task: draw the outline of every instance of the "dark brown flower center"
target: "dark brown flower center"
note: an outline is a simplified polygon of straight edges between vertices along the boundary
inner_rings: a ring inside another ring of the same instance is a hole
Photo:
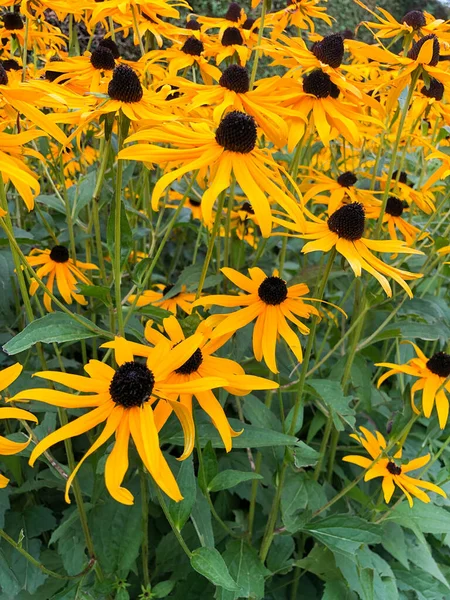
[[[201,365],[203,361],[203,356],[201,350],[198,348],[186,362],[181,366],[175,370],[176,373],[185,375],[189,375],[197,371]]]
[[[426,25],[426,20],[424,14],[421,10],[411,10],[403,17],[402,22],[407,24],[408,26],[412,27],[417,30]]]
[[[417,60],[421,49],[425,43],[429,40],[433,40],[433,48],[432,57],[428,65],[431,66],[436,66],[439,61],[439,57],[440,47],[439,42],[437,38],[434,34],[430,34],[413,43],[413,44],[407,55],[411,60]]]
[[[20,14],[16,12],[6,12],[2,18],[5,29],[10,31],[24,29],[24,23]]]
[[[163,289],[162,293],[164,297],[165,296],[174,288],[174,284],[169,284]],[[179,292],[178,294],[174,294],[174,295],[170,297],[173,298],[179,295]]]
[[[114,70],[113,76],[108,86],[108,94],[111,99],[127,103],[135,103],[140,101],[143,96],[143,89],[138,76],[132,68],[126,65],[119,65]]]
[[[246,114],[238,111],[232,111],[225,116],[220,123],[217,129],[215,138],[218,144],[227,150],[234,152],[245,154],[250,152],[255,148],[257,137],[257,129],[256,124],[252,116]]]
[[[242,29],[246,30],[250,30],[252,29],[254,24],[256,21],[256,19],[250,17],[246,19],[242,25]],[[255,28],[254,33],[258,33],[259,29],[257,28]]]
[[[8,83],[8,76],[6,71],[3,65],[0,64],[0,85],[7,85]]]
[[[124,363],[118,368],[113,377],[110,384],[109,390],[112,400],[125,408],[140,407],[150,399],[155,383],[154,373],[145,365],[132,360]]]
[[[17,71],[21,70],[21,68],[19,64],[16,60],[12,59],[7,59],[2,61],[1,62],[1,66],[2,65],[5,71]]]
[[[401,171],[399,176],[398,181],[403,184],[408,185],[407,173],[403,171]],[[398,174],[398,170],[395,170],[392,175],[392,181],[397,181]]]
[[[275,276],[271,276],[266,278],[260,285],[258,289],[258,294],[261,300],[266,304],[275,306],[280,304],[286,300],[288,293],[288,289],[285,281],[280,278]]]
[[[357,202],[342,206],[330,216],[327,222],[329,230],[336,234],[341,238],[351,241],[359,240],[363,236],[365,224],[365,214],[363,205]]]
[[[248,201],[244,202],[240,210],[241,210],[249,214],[255,215],[255,212],[252,206]]]
[[[187,54],[194,56],[200,56],[204,50],[204,46],[202,42],[193,36],[190,36],[185,42],[181,49],[181,51]]]
[[[437,352],[427,361],[426,365],[429,370],[440,377],[447,378],[450,374],[450,355],[444,352]]]
[[[247,68],[234,64],[226,68],[219,80],[219,84],[223,87],[237,93],[245,93],[249,91],[250,84],[250,80]]]
[[[115,60],[116,59],[120,58],[120,52],[118,47],[116,43],[110,38],[104,38],[106,39],[102,39],[99,43],[99,46],[102,47],[106,48],[110,50]]]
[[[45,72],[45,77],[48,81],[52,82],[62,75],[62,72],[54,71],[56,70],[47,69]],[[51,57],[49,62],[52,63],[58,62],[62,62],[62,59],[56,56],[52,56],[54,57]],[[64,77],[64,79],[58,83],[62,83],[67,80]]]
[[[421,93],[428,98],[432,98],[438,101],[442,100],[444,93],[444,86],[441,82],[434,78],[430,78],[429,86],[423,86],[421,89]]]
[[[320,41],[315,43],[312,48],[312,51],[316,58],[323,63],[335,68],[339,67],[342,62],[344,54],[344,47],[343,38],[340,33],[337,33],[326,36]]]
[[[389,473],[393,475],[400,475],[402,471],[400,466],[397,466],[394,462],[390,461],[387,465],[386,467]]]
[[[232,2],[229,6],[227,11],[225,15],[225,19],[232,22],[238,22],[240,18],[241,14],[241,8],[239,4],[235,2]]]
[[[393,196],[390,196],[387,201],[385,212],[390,215],[396,217],[400,217],[402,214],[405,207],[403,201]]]
[[[337,179],[338,184],[344,187],[348,188],[354,186],[357,181],[357,177],[356,176],[353,172],[349,171],[342,173]]]
[[[90,61],[92,65],[95,69],[106,71],[107,70],[113,70],[115,67],[115,62],[114,57],[110,49],[104,46],[100,46],[93,51],[91,56]]]
[[[55,245],[52,249],[50,253],[50,258],[55,262],[59,263],[63,263],[68,262],[69,258],[69,254],[68,250],[65,246],[59,245]]]
[[[186,24],[185,28],[190,30],[197,31],[201,30],[201,24],[195,19],[190,19],[190,20],[186,22]]]
[[[303,88],[305,93],[311,94],[319,98],[326,98],[330,96],[335,99],[339,97],[340,92],[339,88],[332,82],[330,76],[322,71],[321,69],[316,69],[309,74],[304,76],[303,81]]]
[[[349,40],[355,39],[355,33],[354,31],[349,29],[346,29],[340,32],[339,33],[343,39],[351,39]]]
[[[189,199],[189,204],[190,204],[195,207],[200,207],[201,205],[201,200],[195,199]]]
[[[234,27],[228,27],[224,32],[221,40],[221,44],[225,47],[235,45],[243,45],[243,38],[241,33],[238,28]]]

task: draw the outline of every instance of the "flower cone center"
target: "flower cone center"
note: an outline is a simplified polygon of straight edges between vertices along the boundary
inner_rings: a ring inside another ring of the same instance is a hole
[[[312,48],[312,51],[316,58],[323,63],[335,68],[339,67],[342,62],[344,54],[344,46],[342,34],[337,33],[326,36],[320,41],[315,43]]]
[[[154,386],[155,381],[153,373],[147,366],[135,361],[130,361],[124,363],[118,368],[111,381],[109,390],[112,400],[125,408],[130,408],[143,405],[151,396]]]
[[[288,291],[286,282],[277,276],[272,276],[266,278],[260,285],[258,289],[258,294],[261,300],[266,304],[274,306],[280,304],[287,299]]]
[[[248,93],[250,85],[250,80],[247,68],[234,64],[226,68],[219,80],[219,84],[223,87],[237,93]]]
[[[59,245],[55,245],[52,249],[50,253],[50,258],[55,262],[59,263],[63,263],[68,262],[69,258],[69,254],[68,250],[65,246]]]
[[[363,206],[361,203],[353,203],[343,206],[333,213],[329,218],[327,222],[329,230],[336,234],[341,238],[351,241],[359,240],[363,236],[365,224],[365,214]]]
[[[189,375],[197,371],[201,365],[203,361],[203,356],[201,350],[197,349],[185,363],[175,370],[176,373],[185,375]]]
[[[450,374],[450,355],[444,352],[437,352],[427,361],[426,365],[429,370],[440,377],[447,378]]]
[[[237,111],[232,111],[225,116],[220,123],[216,131],[216,139],[217,143],[227,150],[244,154],[252,151],[255,146],[257,138],[257,130],[255,121],[250,115]]]
[[[126,65],[120,65],[114,69],[113,76],[108,86],[108,95],[115,100],[127,103],[135,103],[140,101],[143,96],[143,89],[138,76],[132,68]]]

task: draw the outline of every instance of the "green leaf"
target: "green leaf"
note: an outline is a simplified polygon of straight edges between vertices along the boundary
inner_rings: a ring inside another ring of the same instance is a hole
[[[84,296],[96,298],[102,301],[106,306],[110,306],[111,304],[110,288],[105,286],[95,285],[89,285],[78,283],[77,286],[79,293]]]
[[[128,219],[126,210],[122,201],[121,206],[121,222],[120,245],[121,263],[124,263],[127,259],[132,248],[133,238],[133,234]],[[115,253],[118,247],[115,231],[115,199],[111,206],[111,210],[107,225],[107,246],[109,254],[112,260],[114,259]]]
[[[197,493],[196,502],[192,510],[190,517],[198,536],[201,545],[212,548],[215,548],[214,537],[214,533],[212,525],[212,516],[210,507],[206,498],[201,493]]]
[[[254,472],[244,472],[230,469],[221,472],[213,478],[208,487],[209,490],[215,492],[231,488],[243,482],[252,480],[263,479],[261,475]]]
[[[202,451],[203,469],[199,471],[198,479],[199,485],[203,491],[207,489],[208,485],[212,480],[217,475],[219,470],[218,463],[215,451],[210,441],[208,442]]]
[[[190,515],[196,499],[196,482],[194,472],[193,459],[192,456],[182,462],[178,473],[177,480],[183,499],[182,501],[178,502],[169,499],[168,506],[170,514],[178,531],[182,529]]]
[[[315,538],[319,540],[334,552],[341,552],[345,554],[353,555],[362,544],[373,544],[380,543],[381,539],[381,528],[358,517],[347,515],[336,515],[314,522],[308,524],[302,529],[310,532]]]
[[[332,380],[322,380],[310,379],[308,382],[308,387],[312,388],[321,398],[330,410],[333,420],[334,425],[338,431],[344,431],[344,426],[342,421],[354,429],[355,423],[355,412],[349,405],[353,398],[349,396],[344,396],[340,382]]]
[[[405,543],[405,535],[403,529],[397,524],[393,522],[383,522],[382,547],[406,568],[409,568],[406,541]]]
[[[166,598],[173,590],[175,586],[175,582],[170,580],[160,582],[153,587],[151,593],[153,598],[158,599]]]
[[[242,540],[233,540],[228,544],[223,556],[231,576],[236,581],[240,591],[237,597],[250,598],[253,600],[260,600],[264,598],[265,578],[271,573],[264,566],[259,557],[257,551]],[[237,594],[222,589],[217,592],[217,600],[235,600]]]
[[[224,560],[221,555],[216,549],[203,547],[193,551],[190,561],[192,568],[205,577],[215,585],[233,592],[239,590],[239,587],[231,576]]]
[[[310,518],[310,513],[305,515],[305,511],[308,501],[308,494],[304,484],[305,479],[302,473],[297,473],[289,471],[286,476],[282,491],[281,500],[281,512],[283,524],[290,533],[296,533]]]
[[[310,466],[314,466],[317,462],[320,455],[318,452],[303,442],[299,441],[294,449],[294,463],[296,468],[300,468]]]
[[[18,334],[3,346],[3,351],[10,355],[13,355],[24,351],[39,342],[48,343],[54,342],[59,343],[71,341],[78,341],[84,339],[95,337],[97,335],[91,331],[96,328],[95,324],[87,319],[78,315],[76,317],[87,325],[85,327],[66,314],[61,312],[53,312],[32,322],[28,325]]]
[[[343,581],[326,581],[324,589],[324,593],[321,600],[356,600],[357,596],[350,590],[348,589],[348,585]]]
[[[444,508],[431,504],[425,504],[421,502],[415,502],[411,509],[405,501],[396,506],[386,517],[386,521],[393,521],[404,527],[423,532],[439,535],[446,534],[450,534],[450,512]]]

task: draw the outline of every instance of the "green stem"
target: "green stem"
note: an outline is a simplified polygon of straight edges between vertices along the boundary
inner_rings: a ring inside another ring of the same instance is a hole
[[[203,289],[209,266],[214,248],[215,241],[219,230],[220,222],[224,205],[225,194],[226,193],[222,192],[219,197],[217,209],[214,222],[209,241],[206,255],[196,295],[196,299],[199,298]]]
[[[157,497],[161,507],[168,522],[175,536],[181,547],[190,560],[192,554],[184,540],[173,521],[162,493],[159,487],[155,483],[155,488]]]
[[[148,517],[148,481],[147,476],[143,468],[140,471],[140,485],[141,491],[142,513],[142,523],[143,535],[141,547],[143,576],[144,586],[146,587],[150,586],[149,561],[149,550],[148,527],[149,520]]]
[[[264,23],[267,9],[267,0],[263,0],[261,18],[259,25],[258,37],[257,42],[257,49],[255,53],[254,62],[253,62],[249,89],[252,90],[255,82],[256,76],[259,60],[260,52],[260,48],[262,40],[264,27]]]

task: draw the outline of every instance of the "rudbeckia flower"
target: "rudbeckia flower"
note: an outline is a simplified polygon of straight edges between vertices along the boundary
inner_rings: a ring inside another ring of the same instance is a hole
[[[212,339],[235,332],[256,319],[253,334],[253,350],[256,360],[261,361],[263,357],[268,367],[272,372],[277,373],[276,356],[276,345],[279,335],[283,338],[299,362],[304,360],[300,341],[298,335],[293,331],[287,321],[293,322],[304,335],[309,334],[309,328],[296,317],[308,318],[312,315],[319,316],[319,311],[313,306],[304,302],[302,297],[309,292],[308,286],[302,283],[288,287],[285,281],[278,276],[277,271],[271,276],[267,276],[259,267],[249,269],[250,279],[232,268],[221,268],[222,273],[237,286],[248,293],[236,296],[222,295],[214,295],[206,296],[195,301],[193,306],[204,306],[215,305],[229,307],[245,307],[235,312],[228,314],[213,331],[211,335]]]
[[[395,196],[389,196],[383,216],[382,222],[387,224],[389,234],[392,240],[398,240],[396,232],[397,228],[404,238],[407,245],[411,246],[415,240],[423,239],[428,234],[420,232],[422,230],[413,225],[402,217],[403,213],[407,210],[407,204]],[[377,206],[371,206],[366,209],[367,218],[378,219],[381,213],[381,209],[382,203]]]
[[[94,6],[90,20],[91,27],[111,16],[115,20],[120,21],[121,14],[127,17],[137,9],[137,17],[143,16],[152,19],[156,16],[179,19],[179,12],[174,6],[181,6],[186,8],[190,8],[188,3],[184,0],[176,0],[176,3],[171,0],[106,0],[101,2],[97,2]]]
[[[20,419],[37,423],[38,421],[35,415],[25,410],[13,407],[0,407],[0,419]],[[17,363],[0,371],[0,392],[9,387],[19,376],[23,368],[19,363]],[[10,440],[0,435],[0,455],[13,455],[18,453],[25,449],[29,444],[30,440],[21,443]],[[0,473],[0,489],[6,487],[10,480]]]
[[[78,281],[90,286],[91,282],[81,271],[99,269],[96,265],[73,260],[69,256],[68,250],[65,246],[57,245],[50,250],[46,249],[45,250],[33,249],[27,259],[28,264],[33,267],[38,266],[36,274],[40,279],[48,277],[47,288],[53,293],[55,278],[59,292],[66,303],[71,304],[73,299],[79,304],[86,305],[87,301],[84,297],[76,292]],[[44,294],[44,305],[48,312],[52,312],[52,301],[50,295]],[[30,287],[29,292],[32,297],[40,287],[37,281],[32,281]]]
[[[69,492],[72,482],[84,460],[115,435],[114,446],[105,463],[105,484],[111,496],[121,503],[131,505],[134,500],[133,495],[122,485],[128,466],[128,446],[131,435],[142,462],[159,487],[173,500],[180,501],[182,497],[178,485],[160,448],[152,407],[157,397],[170,402],[173,395],[177,393],[202,391],[223,385],[227,381],[217,377],[179,384],[168,383],[167,378],[170,373],[184,364],[198,347],[202,337],[193,335],[170,351],[165,348],[155,348],[144,363],[136,361],[127,343],[121,345],[120,352],[116,352],[117,370],[97,360],[90,360],[84,368],[89,377],[52,371],[39,372],[34,375],[73,389],[78,393],[70,393],[44,388],[37,388],[19,392],[11,401],[34,400],[65,408],[94,408],[42,439],[33,450],[29,461],[32,466],[39,457],[54,444],[89,431],[105,422],[103,430],[85,454],[67,480],[65,498],[70,503]]]
[[[439,487],[433,483],[410,477],[407,473],[425,466],[430,460],[430,454],[407,462],[401,460],[402,454],[402,449],[398,450],[393,457],[386,455],[386,440],[380,432],[376,431],[375,435],[364,427],[360,427],[362,434],[350,434],[350,436],[362,445],[371,457],[371,459],[358,455],[349,455],[344,457],[343,461],[352,463],[367,469],[363,480],[368,481],[378,477],[383,477],[382,486],[385,502],[389,503],[394,493],[396,485],[404,493],[410,506],[413,507],[413,496],[425,503],[430,503],[430,498],[421,488],[434,492],[446,498],[445,492]]]
[[[246,38],[239,28],[233,26],[226,28],[216,41],[212,41],[208,46],[205,53],[205,56],[214,56],[216,60],[216,64],[219,65],[227,58],[232,59],[236,56],[236,60],[241,66],[245,66],[251,54],[251,49],[246,44]]]
[[[289,193],[281,175],[284,171],[274,160],[268,150],[257,148],[257,128],[253,117],[238,111],[232,111],[224,117],[215,131],[207,123],[193,124],[189,127],[181,123],[167,123],[162,126],[140,131],[128,138],[126,142],[143,141],[158,142],[171,145],[176,147],[162,147],[152,144],[139,143],[123,149],[118,156],[121,160],[135,160],[179,167],[162,176],[157,182],[152,192],[152,208],[158,210],[159,201],[167,187],[186,173],[197,170],[209,168],[208,186],[202,197],[201,207],[204,220],[207,225],[211,222],[213,205],[219,194],[229,187],[233,174],[252,206],[258,219],[262,233],[266,237],[270,234],[273,220],[268,196],[279,204],[295,219],[301,224],[303,217],[301,207]],[[293,188],[298,189],[293,181]]]
[[[325,221],[313,216],[315,222],[307,224],[307,233],[298,235],[299,237],[310,240],[302,249],[303,253],[318,251],[329,252],[333,247],[348,261],[356,277],[361,276],[361,269],[366,270],[378,280],[388,297],[392,297],[392,289],[385,275],[393,278],[405,290],[409,297],[412,297],[412,292],[406,281],[421,278],[422,274],[415,274],[389,265],[373,255],[371,251],[413,254],[424,254],[420,251],[407,247],[405,243],[400,241],[378,240],[373,240],[363,237],[365,226],[365,213],[363,205],[359,203],[353,203],[342,206]],[[294,230],[298,230],[296,225],[277,218],[276,222]]]
[[[202,410],[208,414],[221,437],[227,452],[232,449],[232,438],[240,435],[229,426],[225,412],[211,389],[194,391],[187,388],[190,381],[195,388],[201,379],[221,377],[225,380],[221,387],[234,395],[243,396],[255,390],[277,389],[278,384],[266,379],[251,375],[246,375],[244,369],[236,362],[232,360],[213,356],[215,352],[227,342],[231,334],[208,340],[211,320],[200,323],[196,333],[203,336],[203,341],[185,363],[173,371],[167,378],[167,383],[185,385],[186,389],[177,397],[177,403],[161,400],[154,409],[155,423],[159,432],[173,411],[179,416],[177,409],[180,404],[185,407],[193,427],[193,397],[197,400]],[[165,347],[167,351],[177,346],[186,339],[182,329],[175,316],[162,320],[166,336],[152,327],[152,322],[148,321],[145,330],[145,337],[148,342],[159,349]],[[133,344],[132,348],[134,355],[147,356],[153,352],[152,348],[139,344]],[[186,442],[184,452],[180,460],[188,457],[193,450],[194,435]],[[104,347],[117,349],[117,343],[122,341],[117,339],[106,343]],[[220,320],[221,316],[213,316],[212,321]]]
[[[227,11],[223,17],[210,17],[201,15],[197,18],[197,22],[200,24],[203,31],[207,31],[210,29],[216,28],[220,29],[220,34],[229,27],[242,27],[248,17],[245,12],[237,2],[231,2],[228,7]]]
[[[319,19],[324,21],[327,25],[332,26],[332,19],[326,12],[326,6],[319,6],[322,0],[288,0],[287,7],[278,11],[266,15],[265,26],[272,28],[272,36],[275,40],[290,24],[300,29],[308,29],[312,32],[316,31],[313,19]],[[259,4],[261,0],[252,0],[252,8],[254,8]]]
[[[396,197],[410,205],[415,204],[421,210],[427,214],[432,214],[435,210],[435,200],[434,195],[430,189],[439,177],[435,180],[432,180],[433,177],[416,191],[408,179],[407,173],[403,172],[394,171],[389,187],[390,194]],[[387,183],[387,174],[383,174],[376,178],[380,183],[381,190],[385,191]],[[428,155],[427,159],[431,158]]]
[[[379,379],[377,386],[380,387],[383,382],[392,375],[399,373],[403,373],[418,378],[411,388],[411,402],[413,410],[417,414],[421,414],[414,402],[414,397],[416,392],[422,390],[422,409],[426,418],[430,417],[435,403],[439,422],[441,429],[445,427],[447,423],[449,411],[449,401],[446,392],[450,392],[450,381],[446,381],[450,374],[450,355],[443,352],[437,352],[428,359],[416,344],[409,342],[413,347],[417,356],[411,359],[405,364],[398,365],[394,363],[377,363],[376,366],[389,368],[390,370],[382,375]]]
[[[188,314],[191,314],[192,310],[192,304],[195,299],[196,295],[195,293],[187,292],[185,286],[182,286],[181,291],[166,297],[170,293],[174,286],[172,285],[157,284],[156,286],[160,291],[147,290],[143,291],[136,302],[136,306],[143,307],[151,304],[158,307],[171,312],[176,316],[178,307]],[[128,302],[133,303],[137,295],[133,294],[128,297]]]

